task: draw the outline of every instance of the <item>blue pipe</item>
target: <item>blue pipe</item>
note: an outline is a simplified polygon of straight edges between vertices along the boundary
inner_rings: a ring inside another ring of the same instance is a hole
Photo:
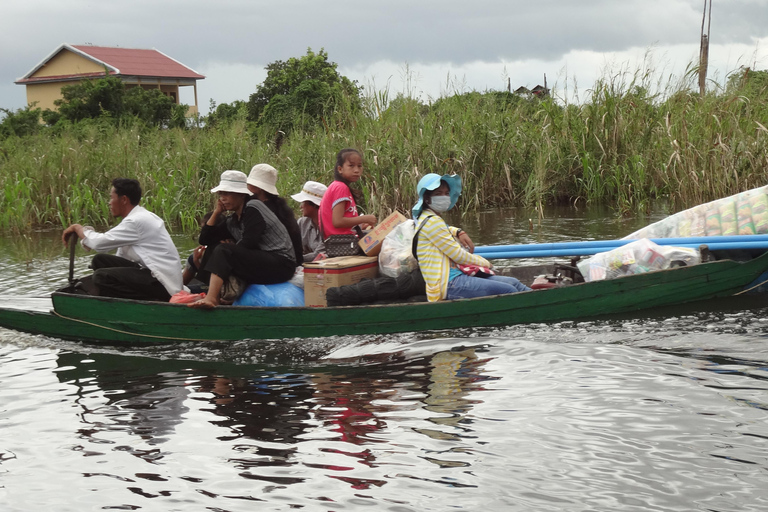
[[[600,248],[599,252],[622,246],[635,241],[622,239],[614,240],[567,242],[535,244],[504,245],[494,246],[475,246],[475,253],[482,255],[499,252],[513,252],[527,251],[585,249]],[[702,244],[712,245],[718,243],[734,243],[738,245],[759,242],[768,242],[768,235],[738,235],[732,236],[689,237],[669,238],[653,238],[652,241],[659,245],[668,245],[696,247]]]
[[[516,250],[485,252],[475,252],[486,259],[504,259],[523,258],[577,256],[591,255],[610,250],[615,247],[594,246],[571,249],[564,248],[552,249],[528,250]],[[730,242],[712,243],[706,244],[710,250],[737,250],[760,249],[768,249],[768,239],[764,240],[766,241],[737,243]],[[698,249],[701,244],[695,243],[681,244],[677,243],[672,245],[679,247],[685,247]],[[543,245],[552,245],[550,244],[540,244]],[[619,244],[618,247],[625,244]]]

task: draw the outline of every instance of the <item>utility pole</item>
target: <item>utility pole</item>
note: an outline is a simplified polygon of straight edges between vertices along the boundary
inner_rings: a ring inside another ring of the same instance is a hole
[[[706,80],[708,64],[709,41],[711,22],[711,8],[712,0],[709,0],[709,6],[707,6],[707,0],[704,0],[704,12],[702,22],[700,45],[700,60],[698,72],[700,95],[703,99],[706,88]],[[706,34],[704,30],[705,25],[706,21]]]

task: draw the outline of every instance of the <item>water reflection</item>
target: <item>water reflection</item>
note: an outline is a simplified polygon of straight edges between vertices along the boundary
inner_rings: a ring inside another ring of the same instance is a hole
[[[174,372],[151,373],[135,375],[125,382],[123,372],[112,367],[116,361],[109,356],[105,356],[102,361],[78,354],[64,352],[59,354],[57,362],[60,369],[57,373],[59,380],[75,386],[75,402],[80,408],[79,419],[85,425],[76,432],[78,438],[90,445],[114,445],[111,450],[129,453],[152,464],[164,457],[161,448],[136,448],[138,444],[154,447],[165,443],[175,432],[175,427],[183,421],[184,416],[189,410],[185,403],[189,395],[184,376]],[[135,439],[129,444],[118,444],[112,435],[116,433],[122,433]],[[84,456],[92,456],[101,453],[80,446]]]
[[[204,412],[208,424],[215,426],[216,440],[229,444],[233,453],[229,462],[243,478],[281,485],[301,483],[307,478],[280,476],[270,469],[300,465],[327,472],[327,476],[359,490],[387,484],[382,478],[357,477],[349,473],[361,466],[378,467],[377,454],[371,447],[386,441],[390,418],[397,421],[410,417],[418,419],[411,430],[433,440],[456,441],[472,437],[472,420],[467,418],[486,382],[498,378],[483,373],[487,359],[479,359],[473,348],[407,358],[403,352],[372,355],[355,365],[345,362],[304,373],[237,366],[137,358],[121,355],[62,352],[58,355],[58,380],[75,387],[81,425],[76,435],[91,447],[80,447],[84,455],[98,455],[107,444],[114,451],[124,451],[153,464],[165,458],[164,445],[175,435],[179,426]],[[330,463],[308,463],[297,455],[300,443],[318,443],[317,452],[329,455]],[[432,453],[424,459],[440,467],[459,467],[469,464],[452,457],[450,451],[444,454]]]
[[[283,374],[272,372],[260,372],[252,377],[232,377],[213,375],[203,377],[193,384],[196,391],[196,399],[206,403],[211,406],[200,408],[221,418],[210,422],[224,428],[231,433],[217,437],[223,441],[230,441],[248,439],[282,443],[294,443],[303,430],[305,422],[310,417],[301,406],[312,394],[307,375],[295,374]]]
[[[509,328],[479,337],[412,339],[383,337],[338,341],[323,356],[295,362],[286,354],[270,363],[236,364],[263,348],[258,344],[220,344],[219,353],[201,352],[199,360],[181,360],[191,349],[115,353],[103,348],[71,345],[69,351],[47,347],[6,348],[0,371],[4,437],[0,456],[6,493],[19,510],[35,510],[29,489],[35,486],[52,501],[77,500],[56,510],[117,509],[251,510],[255,500],[266,509],[349,510],[366,505],[387,510],[443,510],[447,504],[458,510],[689,510],[693,508],[757,510],[766,499],[766,413],[768,345],[764,332],[735,335],[728,331],[736,323],[762,323],[755,315],[733,314],[719,320],[705,316],[663,321],[628,321]],[[716,327],[701,334],[685,327],[711,324]]]

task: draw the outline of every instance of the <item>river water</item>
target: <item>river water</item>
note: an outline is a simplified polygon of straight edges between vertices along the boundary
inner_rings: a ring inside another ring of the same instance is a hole
[[[340,510],[433,511],[459,510],[582,511],[766,511],[768,500],[768,301],[745,298],[653,312],[622,319],[422,333],[299,340],[169,345],[145,348],[67,342],[0,329],[0,508],[4,511],[55,510],[229,511],[276,510],[336,511]],[[616,221],[606,210],[548,210],[541,222],[522,211],[489,212],[463,219],[462,225],[479,244],[539,242],[621,237],[656,217]],[[54,234],[40,233],[28,239],[0,241],[1,280],[7,294],[38,295],[66,282],[68,262],[63,248],[54,244]],[[195,244],[189,237],[176,237],[183,254]],[[88,255],[78,254],[77,273],[86,272]]]

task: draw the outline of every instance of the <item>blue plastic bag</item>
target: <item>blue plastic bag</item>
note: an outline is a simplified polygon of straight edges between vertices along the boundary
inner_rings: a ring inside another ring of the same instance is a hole
[[[302,289],[288,282],[276,284],[268,285],[253,284],[248,286],[240,297],[232,305],[239,306],[284,307],[304,307],[304,293]]]

